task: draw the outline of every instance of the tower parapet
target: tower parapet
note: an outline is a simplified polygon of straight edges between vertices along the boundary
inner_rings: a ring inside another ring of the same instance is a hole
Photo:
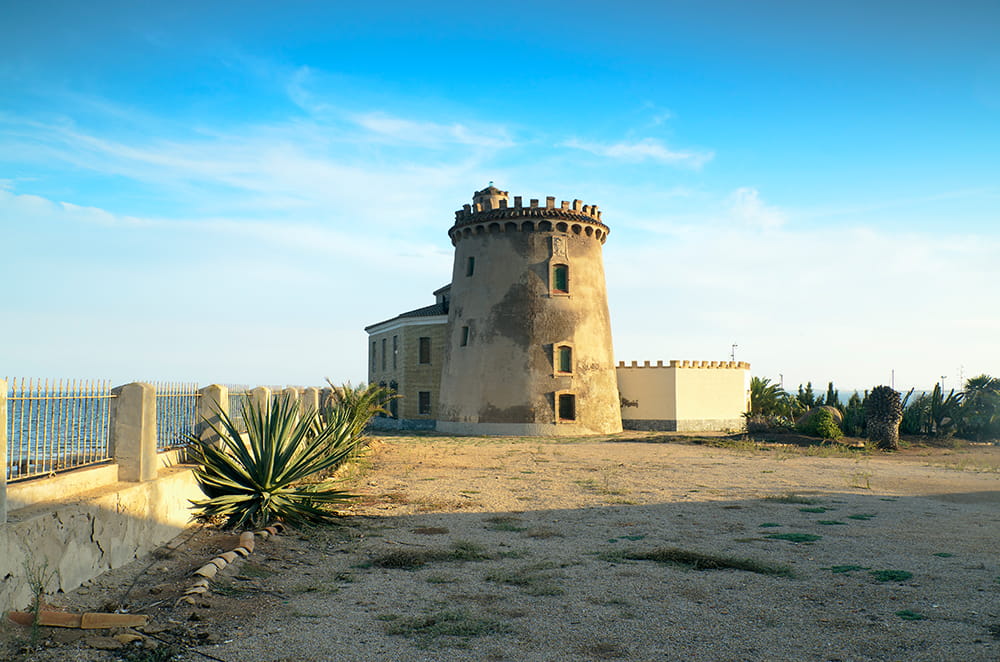
[[[577,199],[570,201],[563,200],[556,207],[556,198],[548,195],[542,207],[538,199],[530,199],[528,206],[524,206],[522,196],[515,196],[511,205],[508,192],[491,187],[474,193],[472,204],[467,204],[455,212],[455,223],[448,233],[454,245],[460,238],[487,232],[557,231],[593,237],[604,243],[610,230],[602,221],[602,214],[597,205],[588,205]],[[513,224],[514,219],[543,219],[539,221],[529,220]]]

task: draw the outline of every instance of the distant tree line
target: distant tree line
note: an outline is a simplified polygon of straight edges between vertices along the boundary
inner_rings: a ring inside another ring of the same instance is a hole
[[[830,381],[825,394],[816,394],[810,381],[793,393],[789,393],[767,378],[752,377],[750,387],[750,411],[746,414],[748,431],[785,430],[797,429],[826,438],[838,438],[837,432],[853,437],[869,438],[868,422],[873,406],[883,406],[871,400],[872,391],[866,390],[862,396],[855,392],[846,402],[841,402],[838,391]],[[914,396],[914,388],[901,397],[902,416],[899,426],[900,434],[935,437],[955,437],[978,442],[1000,439],[1000,379],[984,374],[968,379],[962,391],[951,390],[946,396],[940,384],[935,384],[933,390]],[[802,420],[804,415],[821,407],[833,418],[836,431],[830,428],[826,415],[817,423]],[[812,430],[817,424],[822,430]]]

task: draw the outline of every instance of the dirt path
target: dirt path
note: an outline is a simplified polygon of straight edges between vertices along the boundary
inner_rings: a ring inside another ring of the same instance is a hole
[[[633,435],[632,440],[611,442],[390,437],[377,445],[353,489],[364,495],[340,527],[295,532],[261,544],[255,554],[216,580],[214,594],[195,607],[150,607],[159,638],[184,645],[180,659],[252,662],[351,660],[963,660],[968,662],[1000,659],[1000,448],[881,457],[811,456],[783,449],[718,448],[688,443],[657,443],[653,435]],[[150,594],[151,581],[139,578],[130,599],[137,603],[172,595],[168,579],[189,572],[210,548],[225,549],[228,540],[204,533],[144,574],[158,577],[159,593]],[[697,570],[633,557],[678,556],[671,548],[751,561],[750,570]],[[70,645],[21,657],[40,660],[111,660],[110,653]],[[124,582],[123,575],[96,582],[85,595],[60,596],[72,604],[92,603]]]

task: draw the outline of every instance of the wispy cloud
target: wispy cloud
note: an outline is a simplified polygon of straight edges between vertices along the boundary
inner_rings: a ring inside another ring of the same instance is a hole
[[[477,147],[500,148],[513,147],[515,143],[502,126],[473,128],[461,123],[443,124],[426,121],[417,121],[392,116],[382,112],[373,112],[350,116],[358,125],[382,138],[404,144],[411,144],[440,149],[450,148],[457,144]]]
[[[653,161],[698,169],[714,158],[714,152],[708,151],[680,151],[671,149],[658,140],[651,138],[647,138],[631,142],[604,143],[583,141],[576,139],[572,139],[562,142],[561,146],[585,151],[608,158],[632,162]]]
[[[761,198],[757,189],[749,187],[740,187],[730,195],[729,210],[735,218],[749,226],[767,230],[777,228],[783,225],[786,221],[785,213],[776,207],[765,204]]]

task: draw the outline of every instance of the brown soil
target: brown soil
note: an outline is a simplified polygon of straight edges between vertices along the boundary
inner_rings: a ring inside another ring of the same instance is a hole
[[[892,660],[996,660],[1000,655],[1000,567],[995,548],[1000,535],[1000,447],[912,448],[890,455],[790,443],[759,446],[739,438],[629,433],[605,439],[383,437],[347,480],[361,497],[336,526],[292,531],[257,544],[253,554],[220,572],[209,594],[192,605],[178,602],[198,566],[236,545],[236,535],[194,527],[152,557],[105,575],[67,595],[50,596],[51,604],[70,611],[123,609],[152,615],[144,640],[111,650],[113,633],[41,628],[39,646],[26,646],[28,632],[7,623],[1,628],[10,660],[165,660],[170,650],[181,660],[269,661],[290,660]],[[778,574],[729,569],[703,571],[631,557],[684,556],[670,549],[752,561],[749,567]],[[798,543],[768,536],[790,533],[821,537]],[[890,582],[872,573],[883,570],[906,571]]]

